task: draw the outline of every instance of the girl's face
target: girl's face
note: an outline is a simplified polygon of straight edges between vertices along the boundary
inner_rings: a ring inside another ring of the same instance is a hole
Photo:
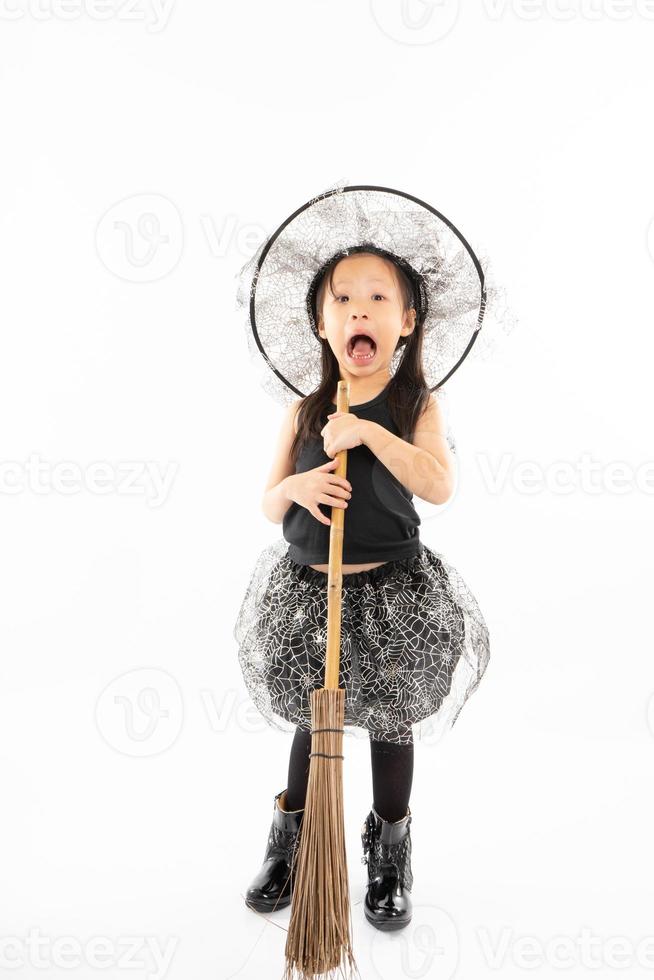
[[[379,373],[385,380],[389,373],[389,366],[399,338],[410,334],[415,326],[415,312],[413,308],[403,312],[402,297],[392,263],[374,254],[359,253],[340,259],[333,271],[333,295],[327,287],[318,326],[319,335],[327,340],[340,365],[343,378],[371,378]],[[355,340],[360,335],[366,336],[369,340]]]

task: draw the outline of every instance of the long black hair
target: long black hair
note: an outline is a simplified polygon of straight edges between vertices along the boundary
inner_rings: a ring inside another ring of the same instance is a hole
[[[336,253],[316,274],[307,294],[307,307],[313,329],[321,344],[321,380],[317,389],[304,398],[297,412],[297,430],[291,448],[291,461],[294,466],[303,444],[312,439],[321,439],[320,433],[327,420],[340,377],[339,364],[327,340],[319,336],[317,326],[327,287],[333,295],[333,278],[335,267],[342,258],[353,253],[375,254],[391,263],[399,286],[403,312],[412,308],[416,310],[415,327],[411,334],[398,340],[397,348],[406,347],[397,370],[391,379],[388,388],[388,404],[390,415],[397,426],[401,438],[411,442],[417,422],[430,400],[430,391],[425,379],[422,366],[423,325],[427,311],[427,300],[421,277],[404,260],[374,245],[367,243]],[[356,405],[352,410],[356,414]]]

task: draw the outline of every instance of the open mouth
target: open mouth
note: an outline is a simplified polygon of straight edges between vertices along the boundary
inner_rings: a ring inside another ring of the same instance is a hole
[[[349,359],[355,363],[368,363],[374,359],[377,349],[375,341],[368,335],[361,333],[353,336],[348,343],[346,347],[346,352]]]

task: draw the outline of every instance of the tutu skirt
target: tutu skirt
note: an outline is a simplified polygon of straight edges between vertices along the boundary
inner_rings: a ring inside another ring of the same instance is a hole
[[[343,574],[342,584],[339,686],[345,689],[345,733],[401,744],[428,737],[438,739],[456,720],[462,707],[478,685],[490,658],[489,632],[475,598],[456,569],[422,542],[416,556],[392,560],[367,571]],[[270,725],[285,732],[311,728],[311,690],[323,687],[327,636],[327,574],[297,563],[287,555],[288,543],[283,538],[266,547],[259,555],[232,631],[238,645],[239,662],[250,699]]]

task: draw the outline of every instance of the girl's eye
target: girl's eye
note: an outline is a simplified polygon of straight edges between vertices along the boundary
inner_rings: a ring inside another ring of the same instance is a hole
[[[345,294],[340,296],[336,297],[336,301],[339,302],[342,300],[346,300],[350,298]],[[384,298],[385,297],[381,294],[373,294],[373,298],[377,298],[378,297],[383,300]]]

